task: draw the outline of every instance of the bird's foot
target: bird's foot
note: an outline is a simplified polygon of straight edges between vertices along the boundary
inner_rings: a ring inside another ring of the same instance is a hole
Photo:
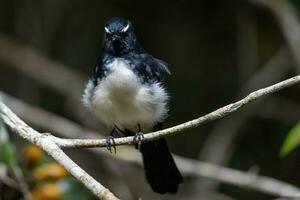
[[[141,132],[139,132],[135,134],[133,141],[136,142],[137,142],[137,148],[140,150],[142,142],[143,142],[144,138],[144,134]]]
[[[112,153],[112,149],[114,149],[114,153],[116,154],[116,145],[114,137],[110,136],[107,136],[106,139],[106,147],[110,152],[111,153]]]

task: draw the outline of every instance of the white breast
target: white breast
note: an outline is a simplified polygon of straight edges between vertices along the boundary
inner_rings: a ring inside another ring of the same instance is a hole
[[[166,116],[167,110],[166,105],[168,97],[163,87],[158,83],[148,85],[142,84],[139,78],[129,67],[129,66],[124,59],[116,59],[107,66],[110,70],[109,75],[105,78],[93,89],[89,88],[89,82],[87,85],[86,90],[92,91],[90,98],[90,109],[95,115],[97,117],[108,126],[116,125],[120,128],[125,128],[136,131],[139,123],[140,123],[144,130],[152,127],[155,123],[163,120]]]

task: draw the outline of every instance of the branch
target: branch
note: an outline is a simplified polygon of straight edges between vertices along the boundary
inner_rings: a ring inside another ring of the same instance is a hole
[[[26,76],[56,91],[60,94],[64,96],[67,103],[65,103],[66,107],[73,115],[76,119],[89,126],[100,130],[99,124],[95,122],[96,120],[90,116],[80,104],[80,97],[84,88],[85,76],[81,73],[75,70],[73,66],[68,66],[57,61],[50,59],[40,52],[29,46],[24,45],[0,32],[0,61],[7,67],[17,71],[21,74]]]
[[[280,90],[293,85],[300,82],[300,75],[298,75],[289,79],[251,93],[243,99],[236,102],[220,108],[208,114],[198,118],[176,126],[159,131],[145,134],[144,137],[144,141],[152,141],[164,137],[177,134],[182,133],[187,130],[197,127],[202,124],[218,119],[222,118],[236,111],[245,105],[256,100],[269,94],[274,93]],[[64,148],[75,147],[106,147],[106,140],[104,139],[97,140],[93,139],[92,140],[88,139],[63,139],[52,136],[55,143],[59,146]],[[124,137],[115,139],[115,145],[125,145],[137,143],[137,141],[135,141],[133,136],[128,137]]]
[[[189,129],[193,128],[210,121],[221,118],[237,110],[244,105],[263,96],[277,91],[284,88],[292,85],[299,81],[299,75],[295,77],[295,82],[285,85],[272,88],[268,91],[263,92],[259,90],[256,94],[251,94],[242,100],[219,109],[207,115],[183,124],[167,129],[160,131],[144,135],[146,140],[154,140],[157,138],[182,132]],[[186,158],[183,163],[190,164],[190,166],[198,166],[195,175],[209,178],[231,184],[243,186],[243,187],[250,188],[271,194],[282,196],[288,196],[290,190],[293,195],[299,194],[299,189],[279,181],[265,177],[268,181],[274,185],[280,186],[274,190],[269,190],[269,185],[265,185],[265,187],[255,188],[256,184],[260,185],[259,183],[253,182],[246,184],[244,178],[244,184],[239,184],[243,181],[243,176],[235,176],[235,179],[231,176],[226,177],[226,173],[221,173],[222,171],[231,169],[224,168],[214,165],[210,165],[213,169],[210,174],[203,166],[208,163],[195,162],[197,161],[189,162]],[[93,142],[89,143],[89,140],[73,140],[61,139],[48,135],[43,135],[37,132],[40,135],[43,141],[51,141],[51,146],[55,146],[59,149],[56,153],[60,154],[61,151],[65,157],[66,155],[56,146],[60,145],[63,147],[84,147],[105,146],[105,140],[96,140],[96,143]],[[43,59],[42,60],[43,65],[39,63],[32,63],[28,62],[25,67],[24,62],[28,59],[21,59],[22,63],[18,58],[11,58],[12,54],[2,54],[1,59],[11,64],[25,73],[30,76],[41,82],[45,82],[45,78],[41,78],[34,73],[27,73],[27,68],[34,65],[38,66],[46,66],[50,68],[54,66],[58,66],[57,64]],[[13,54],[20,56],[25,54],[28,58],[34,58],[28,60],[40,60],[39,55],[35,54],[33,57],[30,51],[22,51],[27,49],[3,48],[6,50],[1,52],[8,52],[12,51],[17,53]],[[53,79],[49,80],[46,77],[46,84],[54,88],[62,93],[70,92],[70,90],[67,91],[68,84],[58,84],[52,83]],[[134,143],[131,137],[116,139],[117,145],[126,144],[130,144]],[[237,170],[232,170],[232,172],[243,173],[245,176],[250,175]],[[191,173],[191,169],[186,168],[187,172],[183,169],[186,173]],[[13,47],[9,42],[5,43],[9,47]],[[66,88],[59,88],[62,86],[66,86]],[[1,107],[0,109],[0,113],[2,116]],[[291,190],[284,189],[289,187]],[[33,68],[31,71],[36,72]],[[2,34],[1,38],[5,38]],[[71,76],[63,76],[64,78]],[[80,143],[84,141],[84,145]],[[54,138],[54,144],[52,145],[53,141]],[[99,150],[98,148],[93,150]],[[257,180],[263,180],[262,178]],[[264,90],[269,88],[265,88]],[[27,130],[25,129],[21,131]]]
[[[235,185],[245,188],[281,197],[300,197],[300,191],[297,187],[269,177],[258,175],[252,172],[244,172],[237,170],[230,169],[225,167],[221,167],[216,165],[202,162],[191,159],[183,158],[176,156],[176,161],[182,170],[190,172],[193,175],[201,176],[212,179],[217,180],[224,183]]]
[[[299,197],[300,189],[290,184],[279,181],[275,179],[234,169],[223,167],[213,164],[198,161],[174,155],[179,168],[182,173],[187,176],[193,176],[207,178],[216,181],[258,191],[269,194],[279,196]],[[61,136],[64,137],[84,136],[90,138],[97,138],[99,134],[91,133],[80,126],[64,118],[25,103],[10,96],[4,93],[0,92],[0,98],[11,107],[13,107],[16,113],[26,120],[33,124],[42,128],[54,131]],[[137,164],[142,165],[138,152],[131,148],[123,147],[122,151],[115,155],[109,153],[98,148],[92,149],[87,149],[94,153],[100,154],[103,156],[108,156],[111,158],[118,159]],[[53,137],[45,135],[44,137]],[[60,126],[60,124],[64,124],[64,126]],[[33,118],[37,119],[35,122]]]
[[[224,119],[215,124],[213,128],[210,132],[208,138],[206,139],[198,156],[198,160],[204,160],[208,162],[220,165],[226,165],[229,161],[237,145],[237,141],[236,138],[240,132],[240,129],[251,116],[266,113],[266,106],[268,107],[267,110],[269,110],[270,104],[274,107],[274,98],[269,98],[267,102],[261,101],[248,106],[241,112],[233,116]],[[269,60],[246,81],[236,94],[237,97],[241,97],[256,89],[264,87],[274,82],[278,82],[284,78],[291,70],[293,61],[289,58],[290,56],[286,47],[282,46]],[[200,180],[196,185],[196,187],[214,190],[218,187],[219,183],[205,180]],[[284,119],[281,115],[277,115],[282,119]],[[272,111],[278,110],[273,108]],[[278,104],[275,106],[282,105],[283,104]]]
[[[98,182],[92,177],[83,170],[64,153],[55,142],[50,139],[47,135],[39,133],[30,127],[26,124],[20,119],[4,104],[0,101],[0,115],[4,122],[6,124],[18,135],[24,139],[38,146],[46,152],[51,156],[59,163],[64,166],[67,171],[80,181],[99,198],[105,200],[117,200],[118,198],[106,188]]]
[[[48,86],[65,95],[69,95],[73,97],[79,97],[81,94],[81,90],[75,90],[71,88],[83,88],[84,77],[79,73],[76,72],[75,69],[65,65],[59,62],[51,60],[46,57],[39,52],[28,46],[22,45],[0,32],[0,59],[3,63],[8,64],[6,67],[11,67],[41,83]],[[56,77],[54,82],[53,77]],[[72,85],[68,84],[72,82]]]
[[[243,125],[246,120],[255,113],[257,113],[257,109],[262,110],[261,107],[264,107],[266,104],[262,102],[259,102],[254,105],[246,107],[243,112],[233,116],[220,121],[214,127],[202,147],[201,154],[199,155],[199,159],[203,159],[210,162],[223,165],[230,158],[234,148],[236,146],[234,142],[237,136],[239,128]],[[240,97],[258,88],[268,85],[267,83],[278,82],[284,78],[290,72],[291,68],[291,59],[287,58],[289,57],[286,47],[281,47],[267,63],[260,69],[246,82],[243,85],[239,90],[236,96]]]
[[[26,200],[27,199],[31,199],[32,197],[32,195],[29,189],[29,187],[24,179],[24,175],[22,171],[21,172],[21,168],[17,165],[12,165],[11,168],[12,170],[19,187],[20,190],[23,194]]]
[[[12,108],[15,113],[27,123],[31,125],[45,131],[50,129],[52,134],[58,134],[61,136],[69,138],[79,138],[83,137],[93,139],[102,136],[98,133],[94,132],[82,127],[70,120],[45,110],[32,105],[26,103],[5,93],[0,90],[0,101],[4,102],[8,107]],[[67,136],[62,133],[68,133]]]

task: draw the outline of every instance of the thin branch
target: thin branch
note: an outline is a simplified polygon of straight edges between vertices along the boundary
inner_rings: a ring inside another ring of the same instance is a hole
[[[76,119],[89,126],[97,129],[101,128],[98,123],[95,123],[96,120],[87,113],[82,106],[78,106],[81,104],[80,99],[83,90],[85,79],[83,74],[75,70],[73,66],[68,66],[57,61],[50,59],[39,51],[36,50],[19,42],[0,32],[0,61],[8,67],[46,86],[51,88],[67,98],[64,100],[68,102],[64,104]]]
[[[243,99],[236,102],[220,108],[208,114],[193,120],[184,123],[176,126],[159,131],[145,134],[144,137],[144,141],[150,141],[155,140],[159,138],[177,134],[182,133],[187,130],[197,127],[202,124],[218,119],[222,118],[236,111],[245,105],[256,100],[269,94],[274,93],[280,90],[293,85],[300,82],[300,75],[294,77],[262,89],[260,89],[251,93]],[[106,140],[104,139],[97,140],[93,139],[92,140],[88,139],[63,139],[52,136],[55,143],[59,146],[64,148],[75,147],[106,147]],[[128,137],[124,137],[115,139],[115,145],[121,145],[132,144],[136,143],[133,136]]]
[[[258,94],[254,94],[251,96],[252,93],[244,99],[235,103],[229,105],[219,109],[209,114],[199,118],[183,124],[162,131],[146,134],[146,140],[153,140],[159,137],[163,137],[169,135],[178,133],[198,126],[204,123],[217,119],[221,118],[237,110],[244,105],[265,95],[276,91],[283,88],[294,84],[299,81],[299,76],[297,76],[295,82],[288,85],[283,86],[262,94],[257,90]],[[72,147],[76,146],[85,147],[94,147],[95,143],[88,144],[89,140],[83,140],[88,143],[82,146],[71,142],[75,140],[70,140],[55,138],[52,137],[54,136],[42,135],[39,132],[42,138],[40,142],[48,140],[51,141],[51,147],[53,142],[51,138],[59,144],[64,147]],[[210,178],[224,182],[230,183],[235,185],[239,185],[239,180],[240,176],[234,176],[238,178],[233,182],[231,178],[227,179],[226,176],[218,176],[222,174],[217,170],[225,168],[213,168],[218,171],[211,170],[215,173],[203,173],[202,176],[200,172],[198,175],[205,177],[213,176]],[[283,189],[287,186],[285,183],[277,182],[280,186],[281,189],[276,193],[277,187],[276,190],[270,192],[271,194],[280,195],[282,190],[284,191],[293,191],[294,196],[295,194],[299,194],[299,190],[295,187],[293,188],[297,190],[287,190]],[[133,142],[132,137],[128,137],[124,140],[116,139],[117,145],[126,144],[132,144]],[[64,84],[51,85],[53,84],[49,79],[49,85],[56,89],[60,91],[64,91],[66,90],[57,88],[66,85]],[[247,188],[251,188],[257,190],[255,187],[256,181],[251,184],[244,184],[240,185]],[[200,166],[203,166],[203,163],[197,162],[199,171],[205,171],[204,169],[200,170]],[[261,191],[269,193],[268,189],[269,185],[266,185],[267,191],[263,186]],[[100,140],[100,146],[105,146],[105,140]],[[17,66],[25,66],[21,63],[18,62],[14,63]],[[2,60],[16,60],[9,57],[5,57],[7,58]],[[44,82],[44,79],[40,79],[37,75],[37,79],[42,82]],[[34,65],[37,63],[32,63],[28,66]],[[9,52],[7,49],[3,52]],[[59,154],[61,150],[57,147],[60,151],[58,152]],[[281,196],[286,196],[286,193],[285,194]],[[35,58],[34,60],[40,60]],[[29,72],[28,75],[32,75]],[[273,180],[276,183],[277,180]],[[18,55],[17,53],[13,55]],[[81,140],[76,140],[78,142]],[[272,181],[272,179],[267,180]],[[9,54],[5,55],[9,56]],[[253,175],[250,176],[253,177]]]
[[[237,145],[237,138],[240,132],[240,129],[250,117],[256,114],[262,114],[266,112],[266,106],[273,105],[274,99],[269,97],[268,102],[260,101],[254,104],[248,106],[241,112],[233,116],[224,119],[215,124],[212,130],[205,141],[199,154],[198,159],[220,165],[226,165],[229,161]],[[293,62],[290,58],[290,55],[285,46],[282,46],[261,68],[254,73],[248,81],[244,83],[237,93],[237,98],[245,95],[256,89],[264,87],[274,82],[278,82],[284,78],[291,70]],[[205,180],[199,180],[195,187],[214,190],[218,187],[219,183]]]
[[[174,155],[179,168],[184,175],[189,176],[193,176],[207,178],[216,181],[258,191],[269,194],[279,196],[289,196],[294,197],[299,195],[300,189],[290,184],[279,181],[275,179],[251,173],[207,163]],[[78,132],[81,136],[83,135],[89,138],[97,138],[99,134],[97,134],[90,132],[68,120],[62,117],[27,104],[8,95],[2,92],[0,92],[1,99],[10,106],[14,108],[15,112],[27,121],[36,125],[44,129],[48,129],[54,131],[62,137],[71,137],[76,136]],[[114,155],[111,154],[98,148],[93,149],[89,149],[91,152],[99,154],[103,156],[108,156],[111,158],[118,159],[137,164],[142,165],[138,152],[131,148],[124,146],[118,154]],[[33,121],[32,116],[37,117],[36,121]],[[66,126],[55,126],[59,124],[62,123]],[[250,182],[249,177],[252,177]],[[269,184],[262,184],[266,182]],[[41,121],[45,119],[45,122]],[[46,134],[45,137],[49,137]]]
[[[3,183],[9,186],[18,190],[20,190],[16,181],[7,175],[7,166],[1,163],[0,164],[0,187],[2,182]]]
[[[15,178],[17,181],[19,188],[22,192],[26,200],[27,199],[31,199],[32,197],[32,195],[29,189],[29,187],[24,178],[24,177],[23,173],[18,165],[12,165],[11,168],[15,177]]]
[[[70,120],[45,110],[32,105],[28,104],[1,91],[0,92],[0,101],[4,102],[8,107],[12,108],[15,113],[27,123],[31,124],[35,127],[39,128],[45,132],[47,130],[51,130],[51,133],[56,134],[64,133],[68,133],[67,136],[64,134],[60,136],[71,138],[79,138],[83,137],[91,139],[97,138],[101,138],[100,134],[89,130],[77,124]]]
[[[267,105],[262,102],[258,102],[254,105],[246,107],[243,112],[226,119],[219,121],[214,127],[210,133],[208,138],[203,145],[199,159],[223,165],[230,158],[234,148],[235,148],[234,139],[237,135],[239,129],[244,123],[247,119],[255,113],[257,113],[257,109],[262,110],[258,108]],[[267,63],[259,70],[243,85],[239,91],[236,96],[240,97],[256,89],[267,85],[273,82],[277,82],[283,79],[291,69],[291,59],[287,58],[289,57],[286,47],[281,47]]]
[[[224,183],[236,185],[241,187],[246,188],[265,193],[272,195],[283,197],[300,197],[300,189],[294,186],[272,178],[263,176],[250,172],[244,172],[227,168],[225,167],[220,167],[216,165],[193,160],[176,156],[176,161],[182,170],[191,172],[192,175],[202,176],[216,180]]]
[[[77,97],[81,95],[81,90],[77,90],[78,88],[82,88],[84,80],[83,76],[70,67],[56,61],[51,60],[46,57],[39,52],[28,46],[21,45],[17,42],[9,37],[0,32],[0,60],[6,64],[8,64],[7,67],[11,67],[28,76],[54,89],[62,94],[67,95],[75,96]],[[75,90],[71,88],[77,88]]]
[[[0,101],[0,115],[6,125],[7,124],[13,131],[24,139],[38,146],[46,152],[51,156],[59,163],[64,166],[67,171],[80,181],[99,198],[105,200],[114,200],[119,199],[106,188],[89,175],[74,162],[60,149],[58,145],[47,136],[40,133],[31,128],[20,119],[4,104]]]

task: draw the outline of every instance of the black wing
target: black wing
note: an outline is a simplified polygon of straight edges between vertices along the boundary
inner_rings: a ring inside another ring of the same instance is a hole
[[[131,59],[131,65],[133,69],[138,75],[141,78],[143,82],[148,83],[158,82],[161,81],[162,77],[161,78],[162,72],[169,74],[170,74],[170,72],[168,68],[166,63],[158,59],[157,59],[150,55],[145,53],[146,54],[142,54],[136,55]]]
[[[101,54],[97,59],[97,60],[94,66],[92,73],[91,73],[90,77],[93,81],[94,85],[97,85],[98,80],[100,80],[104,77],[107,72],[107,69],[104,67],[105,63],[109,62],[111,59],[111,57],[106,54]]]

